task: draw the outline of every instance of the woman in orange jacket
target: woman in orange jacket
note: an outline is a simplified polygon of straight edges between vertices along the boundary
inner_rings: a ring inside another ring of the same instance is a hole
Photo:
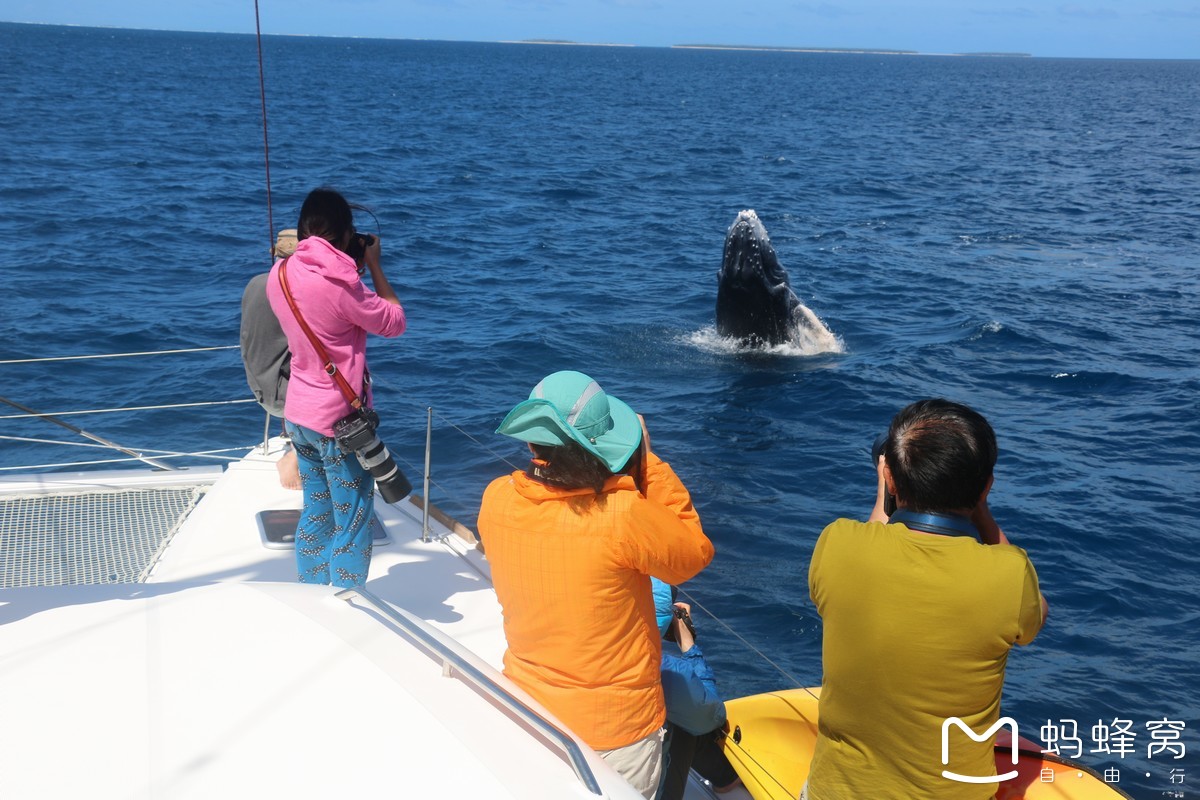
[[[528,442],[534,457],[529,468],[494,480],[483,495],[478,524],[503,613],[507,646],[503,670],[650,799],[659,784],[665,709],[660,679],[661,643],[650,585],[650,575],[675,585],[691,578],[712,561],[713,547],[703,532],[688,493],[669,466],[645,447],[642,421],[626,404],[606,393],[588,375],[569,371],[550,374],[504,418],[497,432]]]

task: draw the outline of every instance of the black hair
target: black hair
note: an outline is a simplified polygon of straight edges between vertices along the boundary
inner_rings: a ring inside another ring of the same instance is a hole
[[[360,207],[351,204],[337,191],[328,187],[320,187],[310,192],[302,205],[297,230],[297,241],[314,236],[324,239],[337,247],[341,246],[346,234],[354,231],[353,210]]]
[[[554,446],[531,444],[535,459],[527,469],[526,473],[530,478],[551,486],[570,489],[590,488],[600,495],[605,483],[613,474],[599,458],[574,441],[568,441],[565,445]]]
[[[900,411],[892,420],[884,450],[886,462],[894,480],[896,495],[910,510],[918,512],[939,512],[975,508],[992,475],[997,456],[997,445],[993,429],[983,416],[966,406],[942,399],[928,399],[915,402]]]

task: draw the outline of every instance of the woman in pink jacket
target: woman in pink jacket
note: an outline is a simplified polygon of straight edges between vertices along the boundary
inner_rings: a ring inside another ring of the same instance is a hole
[[[299,242],[293,255],[273,267],[268,284],[268,299],[287,337],[292,356],[290,380],[284,410],[287,429],[299,458],[304,504],[296,534],[297,567],[300,581],[351,587],[366,581],[373,545],[369,523],[373,513],[374,480],[353,455],[341,452],[333,437],[334,422],[351,414],[354,409],[329,374],[285,297],[279,274],[285,262],[287,281],[295,306],[350,387],[371,405],[366,359],[366,333],[394,337],[403,333],[407,324],[403,308],[380,266],[380,240],[355,233],[351,207],[340,193],[324,187],[312,191],[302,205],[297,234]],[[363,283],[360,276],[369,269],[374,291]],[[356,247],[363,254],[358,262],[348,253]]]

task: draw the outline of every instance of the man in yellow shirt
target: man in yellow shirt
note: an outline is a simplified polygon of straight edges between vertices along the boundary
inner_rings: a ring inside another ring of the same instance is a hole
[[[922,400],[907,407],[893,418],[878,466],[877,501],[867,523],[839,519],[822,531],[809,570],[810,593],[823,620],[823,683],[819,706],[819,733],[806,792],[807,800],[944,798],[958,800],[986,800],[996,792],[993,735],[981,742],[952,726],[948,741],[949,763],[942,763],[943,724],[956,717],[979,736],[997,723],[1006,662],[1011,645],[1031,642],[1043,625],[1048,610],[1032,564],[1023,550],[1009,543],[987,506],[997,451],[994,431],[982,416],[967,407],[943,400]],[[897,510],[889,516],[885,511],[887,494],[894,496]],[[984,783],[965,782],[946,775],[977,777]]]

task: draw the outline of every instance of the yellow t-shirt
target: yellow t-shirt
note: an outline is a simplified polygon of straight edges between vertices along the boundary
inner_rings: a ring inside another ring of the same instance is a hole
[[[810,800],[946,798],[957,800],[992,797],[997,784],[968,784],[942,777],[943,769],[965,776],[995,776],[992,738],[977,743],[955,725],[948,730],[949,764],[942,764],[942,723],[957,716],[979,736],[998,720],[1005,667],[1011,645],[1031,641],[1042,625],[1037,573],[1023,550],[1013,545],[983,545],[971,537],[934,535],[911,531],[902,524],[863,523],[841,518],[826,528],[817,542],[809,569],[810,594],[823,620],[823,682],[819,708],[819,734],[809,777]]]

